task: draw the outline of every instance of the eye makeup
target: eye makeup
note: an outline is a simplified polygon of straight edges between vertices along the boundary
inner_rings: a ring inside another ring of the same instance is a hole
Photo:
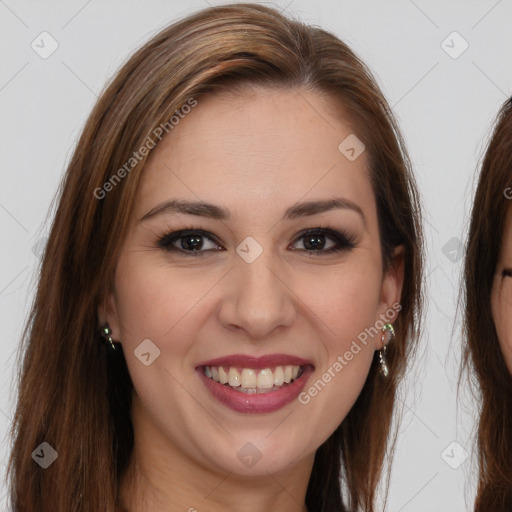
[[[166,251],[183,254],[185,256],[191,256],[196,257],[205,253],[222,250],[222,245],[218,237],[200,227],[185,226],[179,229],[170,228],[163,234],[158,237],[157,246]],[[302,244],[307,247],[303,249],[292,249],[292,250],[311,254],[311,256],[318,257],[344,251],[350,251],[356,246],[355,241],[355,236],[333,228],[327,227],[318,227],[314,228],[309,228],[298,233],[291,245],[303,240]],[[205,240],[209,241],[207,243],[213,244],[214,248],[204,249]],[[332,245],[327,249],[322,248],[328,244],[329,239]]]

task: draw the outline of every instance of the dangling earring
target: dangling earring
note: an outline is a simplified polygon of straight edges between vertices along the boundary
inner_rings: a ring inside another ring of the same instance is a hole
[[[108,347],[111,352],[116,351],[116,348],[113,340],[111,336],[112,332],[111,328],[110,327],[107,322],[101,329],[101,334],[105,341]]]
[[[379,357],[380,371],[383,376],[386,377],[389,375],[389,371],[386,360],[386,346],[395,336],[395,332],[392,324],[388,323],[382,327],[382,340],[383,348],[379,352]]]

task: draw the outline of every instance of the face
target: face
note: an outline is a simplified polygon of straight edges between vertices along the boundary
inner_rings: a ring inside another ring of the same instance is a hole
[[[113,328],[113,339],[121,341],[135,390],[133,412],[135,434],[155,456],[181,459],[182,468],[198,467],[245,476],[273,474],[307,463],[311,467],[315,451],[334,431],[352,407],[365,382],[375,351],[381,347],[381,325],[395,319],[393,305],[399,303],[403,272],[401,262],[383,274],[376,205],[364,153],[350,161],[337,147],[354,131],[347,122],[333,116],[334,106],[312,91],[251,89],[242,93],[205,96],[154,150],[144,169],[134,205],[130,228],[119,259],[108,307],[99,313]]]
[[[493,285],[491,302],[494,321],[499,341],[509,372],[512,374],[512,208],[509,208],[506,216],[502,242],[502,246],[497,265]]]

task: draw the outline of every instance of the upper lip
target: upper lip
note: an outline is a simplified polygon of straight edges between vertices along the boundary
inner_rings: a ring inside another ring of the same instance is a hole
[[[294,365],[304,366],[313,364],[311,362],[305,359],[290,355],[284,354],[270,354],[257,357],[240,354],[232,354],[234,355],[225,356],[205,361],[197,365],[197,367],[206,366],[215,366],[238,367],[256,369],[261,369],[279,366]]]

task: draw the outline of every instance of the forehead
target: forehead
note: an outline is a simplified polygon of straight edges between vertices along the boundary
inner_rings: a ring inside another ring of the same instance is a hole
[[[242,92],[205,95],[198,98],[198,105],[178,123],[153,151],[144,168],[135,208],[140,211],[170,197],[179,197],[233,205],[233,209],[248,207],[261,208],[278,208],[297,201],[343,195],[361,203],[373,203],[373,194],[367,168],[367,156],[365,152],[352,161],[343,153],[346,143],[356,141],[352,125],[341,108],[317,93],[303,89],[248,88]],[[373,208],[374,204],[367,204],[365,208]]]

